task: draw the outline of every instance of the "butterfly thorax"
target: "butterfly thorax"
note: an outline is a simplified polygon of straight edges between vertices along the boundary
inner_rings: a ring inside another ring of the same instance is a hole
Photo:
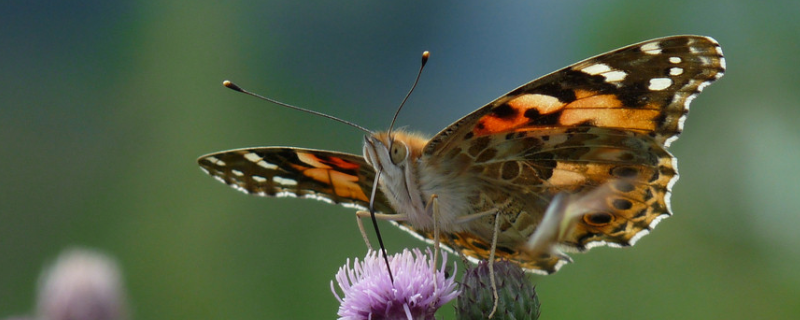
[[[390,133],[382,132],[366,137],[364,148],[364,157],[380,175],[379,182],[381,190],[387,197],[396,212],[407,217],[407,222],[415,228],[421,230],[432,231],[434,226],[431,198],[437,196],[437,205],[439,209],[439,219],[438,223],[440,230],[447,232],[459,231],[467,226],[454,223],[457,217],[466,213],[462,205],[456,205],[466,203],[467,193],[453,194],[451,184],[457,182],[437,179],[427,171],[423,149],[429,140],[421,135],[400,131]]]

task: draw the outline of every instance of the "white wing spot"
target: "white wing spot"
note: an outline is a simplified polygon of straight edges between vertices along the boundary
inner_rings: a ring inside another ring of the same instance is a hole
[[[684,102],[684,106],[688,109],[691,103],[697,96],[697,94],[692,94],[686,98]]]
[[[262,160],[263,161],[260,161],[256,164],[267,169],[272,170],[279,168],[277,166],[277,165],[272,164]]]
[[[275,197],[289,197],[296,198],[297,196],[297,194],[293,192],[289,191],[282,191],[275,194]]]
[[[694,87],[696,87],[695,92],[699,93],[699,92],[703,91],[704,88],[711,84],[711,83],[712,82],[699,79],[694,79],[689,81],[685,87],[689,88]],[[689,100],[688,99],[687,104]]]
[[[598,63],[582,69],[580,71],[590,75],[601,75],[605,78],[607,82],[616,82],[624,80],[627,75],[628,74],[623,71],[613,69],[606,64]]]
[[[213,156],[210,156],[206,157],[207,160],[219,166],[225,166],[226,164],[225,162]]]
[[[611,71],[611,68],[607,65],[600,63],[599,64],[595,64],[585,68],[581,69],[582,72],[592,75],[596,75],[610,71]]]
[[[657,217],[650,223],[649,228],[651,229],[655,228],[658,223],[662,220],[670,216],[668,215],[661,215]],[[668,212],[671,212],[671,209],[668,209]],[[668,201],[667,203],[669,203]]]
[[[679,57],[670,57],[669,60],[670,63],[674,64],[678,64],[682,62],[682,59]]]
[[[357,204],[355,203],[351,203],[343,202],[339,204],[347,208],[352,208],[362,210],[367,210],[369,209],[365,207]]]
[[[665,194],[664,199],[666,206],[667,212],[670,213],[672,212],[671,203],[671,190],[667,189],[668,190]],[[659,223],[658,219],[657,219],[653,221],[652,221],[650,225],[651,228],[653,228]],[[673,184],[675,183],[671,181],[677,181],[678,176],[677,175],[671,179],[669,184]],[[668,186],[668,188],[672,187]]]
[[[708,81],[704,82],[702,82],[699,86],[698,84],[697,91],[699,92],[703,91],[705,88],[706,87],[712,83]]]
[[[648,89],[654,91],[660,91],[665,89],[672,85],[672,80],[668,78],[654,78],[650,80],[650,81]]]
[[[235,175],[240,177],[245,175],[244,174],[243,172],[239,170],[234,169],[230,171]]]
[[[677,76],[682,74],[683,72],[683,68],[675,67],[671,68],[670,69],[670,75],[673,76]]]
[[[273,178],[273,182],[274,182],[281,185],[289,185],[293,186],[297,185],[297,181],[292,179],[280,177],[281,176],[274,176]]]
[[[261,176],[252,176],[252,179],[257,182],[259,183],[263,183],[269,180]]]
[[[641,46],[641,51],[642,51],[647,54],[654,55],[661,54],[662,50],[659,42],[651,42]]]
[[[272,164],[265,161],[255,153],[248,153],[244,155],[244,158],[260,166],[270,170],[278,169],[277,165]]]
[[[646,229],[643,229],[637,233],[628,241],[631,246],[635,245],[636,242],[643,237],[648,234],[649,234],[650,231]],[[660,216],[655,219],[654,220],[654,221],[659,220],[664,216]]]
[[[603,75],[606,79],[607,82],[616,82],[624,80],[627,75],[627,73],[623,71],[613,71],[605,73]]]
[[[252,162],[256,163],[262,160],[263,159],[256,154],[254,153],[248,153],[244,155],[244,158]]]
[[[318,194],[308,193],[310,194],[306,194],[302,197],[305,198],[312,199],[322,201],[331,204],[335,204],[335,203],[332,199],[325,197],[317,195]]]
[[[607,245],[612,246],[614,246],[609,243],[605,241],[593,241],[586,244],[585,247],[587,250],[596,247],[605,246]]]
[[[239,185],[233,184],[232,183],[231,187],[237,190],[246,194],[250,194],[250,191],[249,191],[243,187]]]

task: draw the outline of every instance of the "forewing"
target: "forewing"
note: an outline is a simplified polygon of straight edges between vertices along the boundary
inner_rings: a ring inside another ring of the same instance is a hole
[[[276,197],[290,197],[309,198],[356,208],[365,209],[369,207],[369,200],[375,175],[373,168],[360,156],[350,154],[318,150],[283,147],[266,147],[231,150],[206,155],[199,158],[198,163],[203,170],[216,179],[242,192],[259,196]],[[375,204],[376,211],[389,214],[394,213],[382,193],[378,189]]]
[[[675,36],[651,40],[629,46],[585,60],[535,80],[514,90],[461,119],[436,135],[426,147],[426,153],[432,154],[463,144],[463,141],[487,135],[554,127],[603,127],[634,131],[652,136],[657,143],[665,146],[682,131],[682,124],[690,102],[703,88],[723,75],[725,65],[720,46],[711,38],[699,36]]]

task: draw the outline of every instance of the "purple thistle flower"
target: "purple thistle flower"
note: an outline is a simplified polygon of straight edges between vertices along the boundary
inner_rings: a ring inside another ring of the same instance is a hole
[[[32,320],[36,319],[55,320],[69,320],[73,319],[88,320],[121,320],[128,319],[127,307],[121,273],[117,264],[112,258],[90,249],[74,248],[63,251],[54,263],[45,269],[39,280],[39,289],[37,306],[38,310],[36,316],[21,316],[8,318],[4,320]]]
[[[377,251],[369,251],[363,261],[355,260],[351,269],[349,258],[346,265],[340,268],[335,278],[343,294],[343,299],[336,291],[332,280],[331,289],[341,304],[338,313],[340,319],[354,320],[371,319],[434,319],[434,314],[438,308],[455,298],[459,293],[456,289],[454,275],[447,278],[445,274],[446,256],[443,256],[442,268],[437,270],[430,256],[430,249],[424,255],[419,249],[405,250],[403,252],[389,257],[389,261],[394,277],[394,284],[389,278],[385,262]]]

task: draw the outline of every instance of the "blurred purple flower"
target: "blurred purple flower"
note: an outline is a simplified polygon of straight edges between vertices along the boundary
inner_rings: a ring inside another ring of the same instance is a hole
[[[385,262],[378,252],[370,251],[361,262],[356,258],[351,269],[349,258],[345,266],[339,269],[336,279],[343,294],[343,299],[336,291],[332,280],[331,289],[341,304],[338,313],[340,319],[354,320],[369,319],[434,319],[434,314],[438,308],[455,298],[458,294],[453,276],[447,277],[444,270],[446,263],[446,255],[442,260],[442,268],[437,270],[433,263],[430,250],[423,254],[418,248],[411,251],[405,248],[403,252],[389,257],[390,264],[394,277],[394,284],[390,281]]]
[[[43,273],[40,282],[38,305],[38,318],[48,320],[70,320],[74,319],[89,320],[118,320],[127,319],[124,291],[120,270],[114,260],[98,252],[86,249],[71,249],[61,253],[55,263]]]

